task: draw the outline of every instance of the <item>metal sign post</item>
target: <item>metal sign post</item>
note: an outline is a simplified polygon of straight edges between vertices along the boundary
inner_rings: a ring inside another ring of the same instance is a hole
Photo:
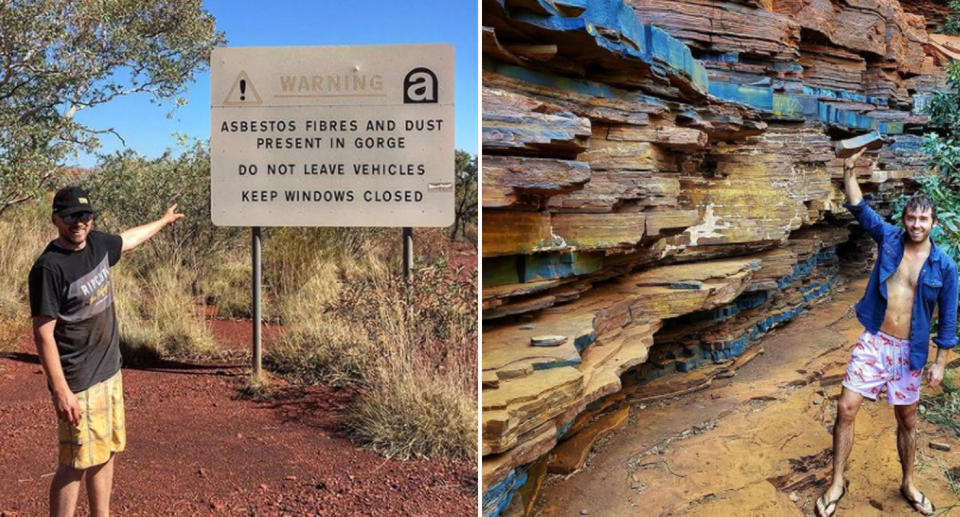
[[[252,305],[253,327],[252,343],[253,345],[253,373],[256,380],[261,379],[262,363],[261,294],[262,273],[261,254],[262,247],[261,234],[261,227],[252,227]]]
[[[403,264],[404,278],[405,282],[409,283],[411,274],[411,270],[413,263],[413,229],[410,227],[403,227]]]

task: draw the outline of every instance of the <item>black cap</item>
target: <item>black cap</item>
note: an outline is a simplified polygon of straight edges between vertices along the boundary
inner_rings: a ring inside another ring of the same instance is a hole
[[[54,196],[52,209],[55,214],[61,217],[73,214],[85,212],[89,212],[93,213],[94,209],[90,201],[88,194],[83,189],[73,186],[61,188]]]

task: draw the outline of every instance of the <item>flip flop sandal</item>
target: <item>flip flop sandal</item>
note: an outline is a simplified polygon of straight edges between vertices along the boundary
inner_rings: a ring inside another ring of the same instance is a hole
[[[925,516],[933,515],[936,511],[936,508],[933,502],[926,497],[922,492],[920,492],[921,498],[919,501],[912,498],[909,495],[903,487],[901,487],[901,494],[913,508],[917,512]],[[929,501],[931,509],[929,513],[924,511],[925,503]]]
[[[823,513],[821,513],[816,503],[823,500],[823,495],[815,501],[815,514],[819,517],[832,517],[836,512],[838,503],[846,494],[849,481],[844,484],[841,494],[837,498],[822,505]],[[834,508],[830,511],[826,510],[832,506]]]

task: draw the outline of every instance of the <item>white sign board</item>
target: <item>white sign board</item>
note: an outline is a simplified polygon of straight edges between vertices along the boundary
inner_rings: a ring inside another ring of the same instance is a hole
[[[225,226],[385,226],[400,227],[449,226],[454,221],[454,51],[448,44],[315,47],[216,48],[211,55],[211,214],[214,224]]]

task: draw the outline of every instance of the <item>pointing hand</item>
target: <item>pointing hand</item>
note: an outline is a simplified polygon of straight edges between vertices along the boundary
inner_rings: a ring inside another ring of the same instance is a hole
[[[173,203],[166,211],[163,218],[167,225],[172,225],[185,216],[183,213],[177,213],[176,209],[178,205]]]

